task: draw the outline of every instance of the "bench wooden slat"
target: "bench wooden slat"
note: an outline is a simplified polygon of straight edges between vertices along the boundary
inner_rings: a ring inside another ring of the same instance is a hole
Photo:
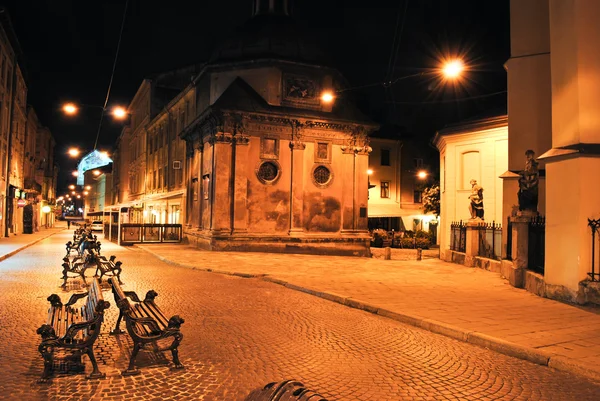
[[[142,302],[140,305],[144,310],[145,313],[156,321],[161,330],[164,330],[168,325],[168,320],[165,319],[161,311],[158,311],[156,307],[148,302]]]

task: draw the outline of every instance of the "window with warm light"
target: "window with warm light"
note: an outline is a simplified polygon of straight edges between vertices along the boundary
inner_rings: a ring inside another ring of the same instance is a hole
[[[388,181],[381,181],[380,186],[380,197],[383,198],[390,198],[390,182]]]

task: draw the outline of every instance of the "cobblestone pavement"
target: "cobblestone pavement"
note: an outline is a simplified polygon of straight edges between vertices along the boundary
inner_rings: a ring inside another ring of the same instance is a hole
[[[328,293],[353,302],[361,302],[377,308],[406,316],[413,321],[434,321],[453,328],[461,337],[474,335],[496,340],[497,349],[507,350],[506,343],[512,351],[508,355],[527,355],[539,360],[550,357],[550,366],[600,379],[600,309],[577,307],[534,295],[522,289],[514,288],[497,273],[445,262],[428,256],[437,250],[427,250],[422,261],[415,261],[416,250],[392,249],[392,260],[352,257],[230,252],[208,252],[181,245],[144,245],[138,246],[170,262],[185,266],[259,276],[267,276],[267,280],[275,279],[319,293]],[[375,256],[383,249],[373,249]]]
[[[64,252],[67,233],[55,235],[0,263],[0,353],[2,368],[0,379],[0,398],[14,400],[165,400],[169,399],[239,401],[253,389],[271,381],[295,378],[332,400],[580,400],[600,400],[600,385],[574,375],[513,358],[302,293],[260,280],[214,274],[168,265],[136,248],[120,248],[108,243],[103,244],[103,255],[117,254],[123,262],[124,289],[142,295],[151,288],[158,292],[157,302],[167,313],[179,314],[185,318],[180,356],[186,369],[177,372],[169,369],[170,355],[143,350],[137,360],[143,374],[124,378],[118,373],[126,367],[132,344],[127,335],[111,336],[107,334],[116,321],[117,310],[108,287],[104,293],[105,299],[111,302],[103,332],[96,344],[96,355],[107,378],[103,380],[86,380],[81,373],[58,373],[50,384],[36,384],[44,364],[37,350],[39,339],[34,330],[46,321],[47,296],[56,292],[65,300],[73,291],[84,288],[78,279],[70,280],[67,291],[60,290],[60,260]],[[91,365],[86,361],[86,372],[90,372]]]

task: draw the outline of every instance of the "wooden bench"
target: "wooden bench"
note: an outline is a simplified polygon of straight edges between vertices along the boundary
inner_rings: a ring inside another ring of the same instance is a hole
[[[37,334],[41,335],[42,341],[38,348],[44,360],[44,370],[41,377],[40,382],[48,382],[53,370],[54,358],[54,351],[58,348],[69,350],[74,350],[79,359],[82,354],[87,354],[93,366],[93,372],[86,378],[102,378],[106,375],[100,372],[93,352],[93,345],[100,332],[104,317],[104,310],[111,306],[103,298],[98,280],[94,279],[86,293],[72,295],[69,301],[63,305],[58,295],[52,294],[48,299],[51,305],[48,311],[47,323],[43,325],[37,330]],[[78,308],[73,306],[78,300],[87,297],[85,304]]]
[[[184,319],[177,315],[172,316],[169,320],[153,300],[158,294],[153,290],[148,291],[144,300],[140,300],[135,292],[122,290],[118,281],[112,276],[109,280],[112,287],[113,294],[120,311],[115,328],[110,334],[121,334],[120,325],[121,319],[125,319],[127,331],[134,343],[134,347],[130,359],[128,369],[122,372],[124,376],[140,374],[139,370],[135,368],[135,360],[139,350],[147,344],[152,344],[155,351],[162,351],[171,350],[174,368],[179,369],[184,367],[179,360],[178,347],[184,337],[179,328],[184,323]],[[157,341],[173,336],[171,345],[162,349],[158,347]]]

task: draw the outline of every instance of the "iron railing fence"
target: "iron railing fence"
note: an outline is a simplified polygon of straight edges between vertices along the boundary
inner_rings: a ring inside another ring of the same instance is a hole
[[[512,261],[512,223],[509,216],[508,216],[507,221],[507,242],[506,255],[506,259]]]
[[[482,223],[477,226],[479,233],[479,248],[478,255],[486,258],[500,260],[502,255],[502,228],[501,224],[497,224],[494,222],[490,223]]]
[[[588,219],[588,225],[591,229],[591,238],[592,242],[591,255],[591,272],[588,273],[588,275],[592,281],[600,281],[600,271],[596,273],[596,261],[600,260],[599,256],[600,247],[598,243],[600,240],[600,219]]]
[[[541,216],[536,216],[529,222],[528,233],[528,269],[541,274],[544,275],[545,255],[545,217]]]
[[[146,243],[181,242],[182,236],[182,224],[142,224],[128,223],[121,225],[121,244]]]
[[[466,252],[466,226],[462,220],[458,222],[451,222],[451,228],[450,249],[454,251],[461,252]]]

